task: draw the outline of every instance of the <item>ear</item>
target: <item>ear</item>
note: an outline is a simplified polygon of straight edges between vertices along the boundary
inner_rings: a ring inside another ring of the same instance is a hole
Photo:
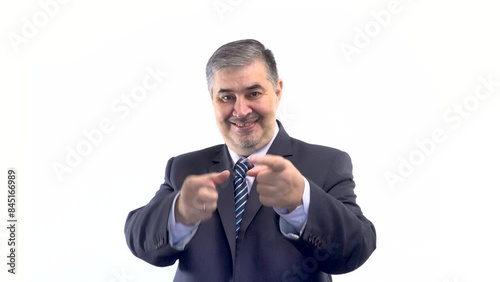
[[[283,86],[283,81],[282,79],[278,79],[277,84],[275,89],[275,93],[277,97],[279,103],[279,100],[280,102]]]

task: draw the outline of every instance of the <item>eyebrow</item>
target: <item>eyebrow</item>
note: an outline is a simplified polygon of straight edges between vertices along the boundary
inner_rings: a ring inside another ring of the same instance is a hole
[[[248,91],[259,90],[257,89],[265,90],[265,88],[261,85],[257,83],[255,84],[254,84],[243,89],[247,92]],[[219,89],[218,94],[229,93],[234,93],[235,91],[231,89],[224,88],[220,88],[222,89]]]

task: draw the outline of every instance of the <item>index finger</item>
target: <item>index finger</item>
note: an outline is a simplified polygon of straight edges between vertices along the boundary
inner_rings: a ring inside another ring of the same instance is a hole
[[[224,170],[224,171],[217,173],[217,172],[205,174],[206,175],[202,175],[203,179],[203,185],[204,187],[208,187],[216,190],[216,186],[221,184],[226,181],[229,176],[230,176],[230,172],[228,170]]]
[[[248,159],[250,162],[256,165],[264,165],[268,167],[272,170],[276,172],[280,172],[286,168],[286,159],[280,156],[274,155],[265,155],[261,156],[250,156]]]

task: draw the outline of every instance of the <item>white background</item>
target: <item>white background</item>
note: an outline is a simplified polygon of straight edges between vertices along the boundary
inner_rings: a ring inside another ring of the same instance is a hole
[[[217,12],[212,1],[75,1],[51,7],[52,15],[44,19],[42,6],[36,1],[2,1],[0,5],[0,45],[1,187],[0,198],[3,227],[7,219],[7,169],[14,166],[18,171],[18,231],[17,276],[8,274],[6,265],[8,229],[0,228],[1,281],[171,281],[176,267],[156,268],[134,257],[126,246],[123,229],[128,212],[147,203],[163,181],[165,163],[172,156],[220,143],[205,82],[204,67],[210,55],[222,44],[244,38],[257,38],[275,53],[280,74],[284,81],[284,92],[279,114],[289,134],[304,141],[335,147],[348,152],[353,160],[358,202],[377,230],[377,250],[363,266],[352,273],[333,277],[335,281],[435,281],[440,282],[499,281],[498,256],[500,250],[498,222],[499,157],[500,86],[492,87],[489,97],[473,97],[483,78],[500,81],[499,5],[494,1],[373,1],[287,1],[221,0],[229,9]],[[169,73],[127,116],[112,109],[112,105],[141,85],[149,67]],[[84,156],[58,178],[53,166],[56,162],[65,166],[68,153],[88,141],[84,134],[97,129],[103,120],[110,121],[114,129],[85,151]],[[396,10],[382,25],[374,18],[389,6],[395,4]],[[390,173],[402,177],[392,187],[385,177]],[[437,129],[443,136],[431,146],[429,140]],[[348,45],[358,49],[349,56],[340,48]],[[39,25],[25,36],[27,21]],[[466,108],[461,117],[456,111],[465,101]],[[407,160],[414,169],[402,168]],[[418,142],[428,144],[420,150]]]

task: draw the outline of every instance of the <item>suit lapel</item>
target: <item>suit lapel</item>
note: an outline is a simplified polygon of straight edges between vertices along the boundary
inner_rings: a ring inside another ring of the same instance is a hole
[[[236,246],[235,237],[236,237],[235,230],[235,226],[236,224],[235,219],[234,196],[234,190],[232,182],[233,177],[232,162],[227,149],[226,146],[222,146],[219,154],[213,160],[214,164],[210,168],[210,172],[220,172],[224,170],[229,170],[231,174],[227,181],[217,187],[219,195],[217,203],[217,213],[219,214],[232,255],[232,262],[235,258],[235,244]]]
[[[246,206],[241,225],[241,229],[246,231],[248,227],[251,223],[262,206],[262,205],[259,199],[259,195],[256,188],[257,180],[255,180],[252,186]],[[289,135],[286,132],[279,121],[277,121],[279,127],[279,131],[276,137],[268,151],[267,154],[277,155],[282,156],[286,158],[292,155],[292,149]]]
[[[267,153],[268,154],[283,156],[283,157],[287,158],[293,154],[292,149],[291,143],[291,139],[290,137],[284,129],[282,125],[278,120],[277,122],[279,127],[279,131],[273,143],[269,149]]]

